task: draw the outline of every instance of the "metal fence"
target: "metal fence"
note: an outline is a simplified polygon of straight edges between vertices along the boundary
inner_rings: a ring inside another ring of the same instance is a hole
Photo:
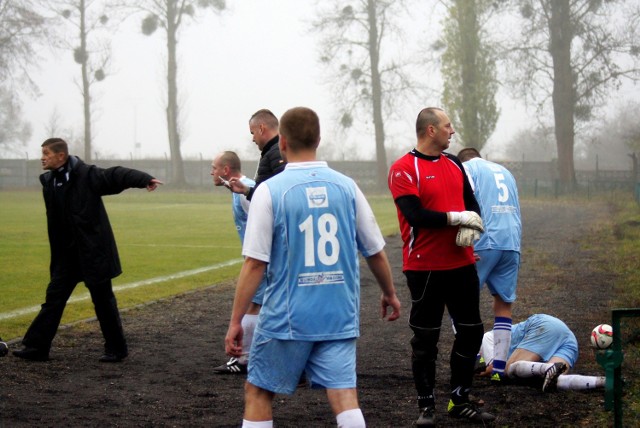
[[[557,173],[557,165],[553,162],[521,162],[505,161],[500,163],[506,166],[514,175],[518,183],[519,190],[523,195],[542,196],[557,196],[559,192]],[[621,190],[639,193],[637,181],[632,170],[576,170],[578,186],[577,192],[582,193],[588,197],[594,192]],[[39,160],[12,159],[0,159],[0,189],[32,188],[39,187],[38,177],[42,172]],[[169,159],[121,159],[119,160],[99,160],[94,163],[101,167],[122,166],[142,170],[162,180],[167,184],[171,185],[172,167]],[[365,192],[376,190],[376,163],[372,161],[330,161],[329,166],[353,178]],[[196,188],[205,188],[211,185],[210,168],[210,160],[185,160],[184,165],[186,180],[189,186]],[[258,161],[243,161],[242,168],[246,176],[253,177]]]

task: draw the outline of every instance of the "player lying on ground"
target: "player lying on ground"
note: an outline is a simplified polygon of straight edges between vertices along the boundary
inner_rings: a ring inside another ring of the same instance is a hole
[[[508,378],[513,379],[539,377],[544,379],[542,390],[546,392],[556,390],[583,390],[605,387],[605,376],[570,375],[566,374],[576,363],[578,356],[578,344],[574,334],[560,319],[544,314],[534,314],[523,322],[513,325],[511,336],[511,344],[505,372]],[[484,376],[490,376],[492,372],[493,354],[493,330],[485,333],[480,351],[480,355],[485,362],[487,368],[479,375]]]

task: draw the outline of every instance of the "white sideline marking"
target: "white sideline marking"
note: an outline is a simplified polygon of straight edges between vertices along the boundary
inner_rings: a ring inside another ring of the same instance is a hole
[[[117,291],[126,290],[161,282],[177,279],[202,273],[209,271],[231,266],[238,263],[242,263],[244,259],[239,258],[209,266],[181,272],[165,276],[153,278],[116,286],[113,287],[114,292]],[[0,320],[4,320],[39,312],[41,305],[18,309],[0,314]],[[67,301],[70,303],[82,301],[90,299],[90,295],[87,291],[82,294],[77,296],[73,296]]]

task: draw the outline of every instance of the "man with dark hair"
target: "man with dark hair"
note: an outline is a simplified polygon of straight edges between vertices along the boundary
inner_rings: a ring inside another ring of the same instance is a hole
[[[273,426],[272,405],[275,393],[293,394],[303,371],[311,387],[324,388],[339,427],[352,428],[365,426],[364,417],[359,407],[356,386],[356,339],[359,335],[360,272],[358,265],[358,251],[362,253],[382,290],[380,305],[382,318],[386,316],[390,306],[393,310],[388,319],[395,320],[400,316],[400,303],[396,295],[390,266],[384,248],[385,243],[368,202],[353,180],[329,168],[325,162],[316,160],[316,150],[320,141],[319,117],[309,108],[299,107],[288,110],[281,118],[279,147],[284,159],[289,162],[284,171],[261,184],[257,189],[251,204],[243,248],[245,259],[238,281],[231,319],[225,341],[226,352],[233,356],[241,356],[243,331],[241,321],[266,269],[269,280],[254,336],[245,392],[244,427],[269,427]]]
[[[454,156],[445,152],[455,131],[447,115],[440,108],[425,108],[419,113],[416,123],[417,146],[394,163],[389,171],[389,187],[397,207],[398,218],[403,241],[403,269],[411,295],[412,303],[409,324],[414,334],[411,340],[412,351],[412,368],[420,414],[416,424],[420,426],[435,426],[435,397],[436,363],[442,318],[446,306],[453,320],[456,333],[450,359],[451,375],[451,391],[448,409],[449,416],[481,423],[492,421],[494,416],[477,408],[469,398],[476,356],[481,344],[484,331],[479,309],[479,289],[471,239],[463,243],[459,237],[482,232],[483,228],[479,207],[460,161]]]
[[[51,278],[46,291],[46,300],[22,340],[24,348],[13,352],[15,356],[28,360],[48,361],[51,344],[57,331],[66,304],[77,283],[84,282],[90,293],[105,342],[104,353],[98,361],[105,362],[119,362],[129,354],[114,293],[111,280],[122,272],[115,240],[101,196],[117,194],[128,188],[145,188],[152,192],[162,182],[143,172],[122,167],[102,168],[86,164],[77,157],[69,155],[67,143],[61,138],[49,138],[42,145],[41,167],[48,171],[40,176],[47,216],[47,223],[51,254],[50,271]]]
[[[278,146],[279,137],[278,132],[278,119],[269,109],[261,109],[252,115],[249,121],[249,129],[253,140],[261,151],[261,155],[255,177],[254,178],[255,184],[251,186],[246,185],[236,178],[229,179],[230,188],[233,192],[243,194],[250,201],[257,186],[261,183],[274,175],[279,173],[284,169],[285,163],[281,156]]]

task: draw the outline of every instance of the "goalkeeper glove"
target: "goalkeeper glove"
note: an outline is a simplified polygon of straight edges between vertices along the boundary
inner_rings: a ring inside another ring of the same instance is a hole
[[[484,232],[483,223],[481,218],[476,212],[472,211],[464,211],[460,212],[449,212],[447,213],[449,225],[456,226],[458,225],[463,226],[477,230],[480,232]]]
[[[456,245],[463,247],[471,246],[479,239],[481,234],[478,230],[467,227],[461,226],[458,231],[456,238]]]

